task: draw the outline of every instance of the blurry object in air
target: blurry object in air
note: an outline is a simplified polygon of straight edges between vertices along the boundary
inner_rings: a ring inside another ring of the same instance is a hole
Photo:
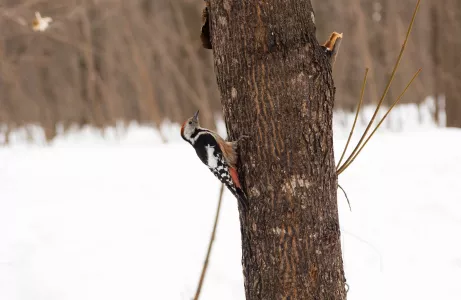
[[[32,29],[35,31],[39,31],[43,32],[44,31],[49,27],[49,23],[52,22],[52,18],[50,17],[41,17],[41,16],[39,12],[35,12],[35,17],[32,23]]]

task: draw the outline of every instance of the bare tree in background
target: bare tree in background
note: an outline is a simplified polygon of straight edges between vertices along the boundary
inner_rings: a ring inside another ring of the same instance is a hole
[[[242,165],[240,175],[250,199],[250,210],[245,214],[241,213],[242,244],[246,299],[346,299],[346,294],[340,240],[340,231],[337,206],[337,179],[333,151],[332,117],[335,91],[330,66],[326,56],[315,37],[315,19],[310,1],[287,0],[261,1],[216,1],[211,1],[211,22],[212,42],[217,79],[229,136],[234,140],[243,135],[251,136],[240,148]]]
[[[461,35],[461,2],[456,0],[448,0],[438,1],[432,0],[432,22],[433,30],[432,49],[434,57],[434,63],[435,65],[433,77],[437,88],[436,93],[437,97],[444,95],[445,99],[446,123],[447,127],[457,127],[461,128],[461,42],[459,38]]]
[[[335,83],[338,96],[335,103],[335,108],[352,110],[359,96],[359,90],[355,87],[360,86],[361,78],[357,74],[362,74],[364,66],[370,68],[364,104],[376,104],[379,99],[379,93],[383,89],[390,75],[390,66],[397,57],[401,40],[405,33],[407,21],[410,17],[413,9],[413,1],[401,1],[349,0],[346,5],[335,0],[312,0],[316,15],[318,33],[317,37],[321,39],[333,30],[340,30],[347,34],[347,39],[344,39],[341,49],[341,56],[347,59],[339,59],[334,70]],[[390,105],[389,100],[394,99],[403,88],[415,69],[431,70],[433,67],[431,29],[431,8],[428,1],[424,1],[419,10],[418,23],[413,30],[412,43],[408,45],[406,52],[405,63],[407,67],[401,69],[397,72],[394,83],[388,94],[388,98],[384,102],[386,106]],[[434,75],[430,72],[422,72],[415,81],[402,103],[413,103],[420,104],[427,97],[435,94]]]
[[[61,124],[64,130],[72,126],[92,125],[102,128],[132,121],[157,126],[166,120],[181,122],[199,108],[203,125],[211,128],[215,127],[214,114],[220,114],[219,95],[214,75],[211,52],[202,49],[197,34],[200,25],[200,10],[203,4],[201,0],[114,0],[106,1],[84,0],[62,0],[58,1],[38,0],[0,0],[0,134],[15,128],[35,124],[42,125],[49,140],[58,133],[56,125]],[[323,39],[332,31],[339,29],[347,34],[341,52],[346,59],[338,59],[334,73],[338,95],[334,108],[352,110],[359,96],[360,76],[349,76],[363,73],[363,67],[370,67],[365,104],[376,103],[379,91],[389,74],[388,65],[397,55],[399,39],[403,34],[405,21],[411,13],[411,1],[350,0],[345,6],[334,0],[312,0],[319,39]],[[403,102],[420,103],[429,95],[446,96],[446,108],[449,126],[459,126],[459,72],[459,31],[461,19],[458,0],[430,0],[421,7],[420,21],[414,31],[414,42],[408,48],[408,67],[399,71],[389,96],[404,88],[402,84],[411,76],[411,70],[421,67],[434,72],[423,72]],[[55,20],[45,32],[33,32],[29,26],[36,10]]]
[[[214,114],[219,111],[218,93],[212,67],[211,53],[202,50],[195,31],[200,27],[200,11],[201,1],[180,0],[176,1],[116,0],[111,1],[75,0],[50,1],[42,0],[20,0],[14,1],[0,0],[0,124],[12,128],[34,124],[41,125],[50,139],[56,135],[56,124],[62,124],[65,130],[73,125],[92,125],[101,128],[115,125],[117,121],[127,122],[136,121],[157,126],[164,120],[179,122],[200,107],[202,121],[207,127],[215,128]],[[36,10],[54,20],[45,32],[35,32],[29,27]]]

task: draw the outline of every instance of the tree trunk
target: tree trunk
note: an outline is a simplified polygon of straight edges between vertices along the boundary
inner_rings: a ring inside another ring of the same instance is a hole
[[[229,139],[234,140],[243,135],[251,137],[239,143],[240,164],[239,175],[250,202],[250,210],[245,214],[241,212],[242,244],[246,299],[346,299],[345,282],[340,243],[340,231],[337,206],[337,181],[333,150],[332,117],[335,90],[328,59],[315,38],[315,19],[310,1],[289,0],[253,1],[210,0],[211,35],[216,73]]]

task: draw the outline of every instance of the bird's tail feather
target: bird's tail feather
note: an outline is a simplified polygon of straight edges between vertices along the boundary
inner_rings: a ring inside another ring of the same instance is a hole
[[[235,193],[233,193],[234,195],[240,203],[245,212],[246,210],[247,212],[249,205],[248,200],[245,194],[242,189],[238,188],[235,188]]]

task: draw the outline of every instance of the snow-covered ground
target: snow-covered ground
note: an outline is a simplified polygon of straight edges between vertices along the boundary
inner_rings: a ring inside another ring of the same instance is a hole
[[[25,145],[19,142],[0,148],[0,300],[132,299],[191,299],[195,290],[211,230],[219,189],[218,182],[196,157],[192,148],[178,138],[165,145],[160,144],[153,130],[133,125],[122,137],[117,130],[107,130],[103,139],[89,129],[60,136],[49,146]],[[346,275],[350,288],[348,300],[384,299],[461,299],[461,131],[423,126],[396,132],[390,127],[377,134],[350,168],[340,178],[340,184],[347,190],[352,206],[351,213],[342,194],[338,196],[342,231],[342,243]],[[201,299],[244,299],[241,267],[240,234],[235,199],[226,191],[216,240]],[[337,159],[347,134],[338,130],[335,146]],[[163,129],[177,136],[177,126]]]

